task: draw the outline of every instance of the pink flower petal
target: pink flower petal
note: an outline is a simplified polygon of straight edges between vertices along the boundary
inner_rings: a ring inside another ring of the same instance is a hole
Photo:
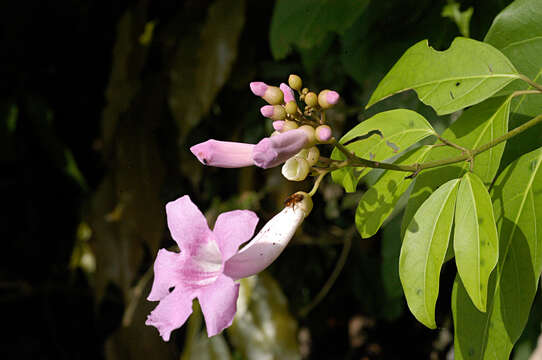
[[[168,251],[165,249],[159,249],[154,265],[154,280],[151,291],[147,299],[150,301],[157,301],[162,299],[169,294],[169,288],[173,287],[180,281],[177,270],[183,266],[182,256],[178,253]]]
[[[169,341],[171,331],[172,331],[182,326],[192,312],[192,301],[195,297],[195,293],[187,292],[185,288],[177,287],[168,295],[162,299],[158,305],[148,316],[145,324],[149,326],[153,326],[157,328],[164,341]]]
[[[284,102],[287,103],[291,101],[294,101],[295,99],[293,91],[287,84],[283,83],[281,83],[280,86],[280,88],[284,95]]]
[[[206,322],[207,332],[209,337],[213,336],[219,333],[225,328],[231,325],[237,309],[237,300],[239,292],[239,284],[237,284],[230,278],[222,274],[214,283],[202,289],[198,297],[203,314]]]
[[[217,218],[213,232],[217,239],[218,245],[222,254],[223,261],[225,261],[236,253],[240,245],[249,240],[252,236],[258,222],[258,217],[254,212],[247,210],[236,210],[220,214]]]
[[[269,138],[264,138],[254,147],[253,156],[254,164],[265,169],[277,166],[283,163],[291,157],[298,153],[308,142],[308,138],[306,132],[301,129],[294,129]]]
[[[253,164],[252,154],[254,146],[253,144],[249,144],[237,142],[218,141],[213,139],[195,145],[190,148],[191,152],[195,155],[202,164],[212,166],[226,168],[234,168],[252,166]]]
[[[268,85],[263,82],[251,82],[250,84],[250,88],[254,95],[262,97],[265,93],[268,87]]]
[[[189,196],[187,195],[166,204],[167,221],[170,232],[173,238],[177,243],[181,251],[187,251],[190,255],[195,254],[200,247],[208,242],[214,240],[211,238],[212,233],[208,226],[206,219],[198,208],[191,200]]]

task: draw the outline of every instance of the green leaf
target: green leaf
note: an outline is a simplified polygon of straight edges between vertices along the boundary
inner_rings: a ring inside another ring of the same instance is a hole
[[[496,17],[484,40],[497,48],[510,59],[520,73],[539,83],[542,81],[542,31],[542,23],[540,19],[542,15],[542,1],[517,0],[513,2]],[[521,155],[536,149],[542,130],[542,124],[528,130],[520,136],[510,139],[507,143],[506,149],[503,155],[502,169]],[[542,95],[522,95],[514,99],[512,103],[509,128],[514,128],[540,113],[542,106]],[[526,82],[512,82],[502,91],[508,93],[518,90],[532,89]]]
[[[401,195],[405,192],[412,181],[408,173],[397,171],[386,171],[362,196],[357,207],[355,219],[356,226],[362,238],[367,238],[373,236],[378,230],[386,219],[392,212]],[[431,148],[431,146],[423,146],[410,151],[399,158],[395,163],[398,164],[412,164],[422,162]]]
[[[232,326],[227,329],[229,338],[237,350],[243,354],[243,358],[250,359],[300,359],[297,341],[297,323],[288,310],[287,301],[278,284],[270,275],[264,272],[258,275],[247,278],[241,280],[241,285],[237,307],[237,312]]]
[[[447,114],[478,103],[486,99],[520,76],[517,71],[509,60],[499,51],[488,44],[465,38],[456,38],[448,50],[440,52],[429,47],[427,40],[421,41],[407,50],[380,83],[369,100],[367,107],[396,93],[410,89],[414,89],[422,102],[434,108],[439,115]]]
[[[454,248],[457,270],[462,282],[476,307],[482,312],[486,312],[487,288],[490,275],[497,263],[498,257],[498,238],[494,215],[490,196],[485,186],[480,178],[474,174],[467,172],[461,180],[458,191],[455,214],[454,241]]]
[[[340,139],[340,143],[345,143],[355,138],[362,137],[363,139],[347,144],[346,148],[354,153],[359,157],[377,161],[381,161],[403,152],[409,147],[422,139],[434,134],[434,130],[423,116],[413,111],[405,109],[398,109],[379,113],[357,125]],[[355,191],[358,181],[367,173],[369,169],[348,167],[332,172],[332,177],[335,182],[342,185],[348,193]],[[336,148],[332,152],[331,158],[335,160],[344,160],[345,156]]]
[[[270,34],[270,44],[273,57],[278,60],[285,58],[292,49],[292,44],[301,48],[308,49],[321,43],[329,32],[335,32],[341,34],[350,27],[366,8],[370,0],[299,0],[295,1],[285,0],[277,0],[271,21]]]
[[[489,99],[465,111],[441,136],[446,139],[467,148],[475,148],[482,145],[507,132],[507,126],[511,97],[502,97]],[[403,232],[418,208],[434,190],[448,180],[461,177],[470,165],[464,162],[426,170],[417,175],[413,189],[406,208],[402,226]],[[505,144],[502,143],[475,157],[474,173],[480,177],[486,184],[490,185],[498,169]],[[427,161],[439,160],[460,155],[458,150],[448,147],[438,147],[431,150],[427,157]]]
[[[521,157],[510,165],[499,175],[491,192],[495,217],[500,240],[499,247],[499,263],[490,278],[486,313],[479,312],[472,303],[461,283],[456,281],[452,297],[452,310],[454,315],[455,333],[455,359],[508,359],[513,346],[521,334],[526,323],[535,294],[542,269],[542,237],[540,233],[542,226],[542,147]]]
[[[473,8],[471,7],[464,11],[460,11],[460,4],[452,0],[452,1],[445,5],[443,9],[441,14],[443,17],[447,17],[454,21],[458,27],[461,34],[465,37],[469,38],[469,25],[473,12]]]
[[[406,231],[401,250],[399,265],[399,273],[408,305],[411,311],[418,320],[429,328],[436,328],[435,317],[435,306],[438,295],[440,271],[447,251],[454,214],[455,202],[459,179],[449,181],[440,187],[423,203],[414,216]]]

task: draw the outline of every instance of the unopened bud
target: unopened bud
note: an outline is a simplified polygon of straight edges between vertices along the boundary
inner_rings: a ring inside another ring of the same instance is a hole
[[[302,87],[302,80],[298,75],[292,74],[289,77],[288,82],[289,86],[293,89],[299,91]]]
[[[266,91],[263,97],[262,98],[270,104],[273,105],[278,105],[283,103],[283,100],[284,96],[281,90],[277,87],[273,86],[269,86]]]
[[[290,87],[284,83],[281,83],[280,86],[280,90],[283,92],[284,96],[284,102],[287,103],[291,101],[295,101],[294,93]]]
[[[332,136],[332,132],[331,128],[327,125],[319,125],[315,130],[315,137],[317,142],[322,143],[328,142],[330,140]]]
[[[279,131],[284,132],[291,130],[297,129],[299,126],[295,121],[287,120],[285,120],[282,129]]]
[[[303,125],[298,128],[298,129],[303,130],[306,134],[307,138],[307,142],[305,146],[305,148],[307,148],[315,145],[316,141],[315,135],[315,131],[313,127],[309,125]]]
[[[281,120],[285,119],[286,115],[286,113],[283,106],[279,105],[265,105],[267,106],[263,106],[260,110],[262,115],[273,120]]]
[[[283,129],[285,121],[273,121],[272,125],[274,129],[275,130],[280,132]]]
[[[250,84],[250,88],[254,95],[261,97],[264,96],[265,93],[268,87],[268,85],[263,82],[251,82]]]
[[[298,108],[297,104],[294,99],[293,101],[289,101],[285,106],[285,112],[291,115],[295,115],[297,112]]]
[[[305,100],[304,100],[307,105],[313,107],[317,105],[318,103],[318,99],[317,95],[313,92],[310,92],[305,95]]]
[[[328,90],[324,90],[319,93],[318,98],[318,102],[320,106],[324,109],[330,108],[331,107],[337,103],[340,97],[338,93],[336,91]]]
[[[285,162],[282,168],[282,173],[285,178],[291,181],[301,181],[305,179],[308,175],[310,170],[310,166],[307,160],[303,158],[294,156]]]
[[[263,82],[251,82],[250,87],[251,91],[256,95],[261,97],[271,105],[275,105],[282,104],[284,96],[281,90],[277,87],[268,85]]]

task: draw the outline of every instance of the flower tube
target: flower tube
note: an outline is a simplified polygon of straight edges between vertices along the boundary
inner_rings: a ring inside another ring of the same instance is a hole
[[[235,255],[225,262],[224,270],[224,274],[234,279],[239,279],[259,273],[269,266],[282,252],[289,242],[302,222],[312,209],[313,204],[310,196],[306,193],[302,192],[298,192],[287,199],[285,208],[271,219],[250,242],[246,245]]]
[[[234,168],[250,166],[254,165],[252,154],[255,145],[236,142],[219,141],[211,139],[207,141],[190,147],[191,152],[195,155],[202,164],[212,166],[226,168]]]

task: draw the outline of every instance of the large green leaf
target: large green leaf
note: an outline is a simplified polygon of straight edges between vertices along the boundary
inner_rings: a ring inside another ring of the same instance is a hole
[[[362,196],[357,207],[355,219],[357,229],[363,238],[374,236],[384,221],[392,212],[401,195],[406,191],[412,180],[407,173],[396,171],[386,171]],[[431,146],[423,146],[410,151],[399,158],[395,163],[398,164],[412,164],[422,162],[431,148]]]
[[[475,148],[482,145],[507,132],[507,125],[511,98],[500,97],[487,100],[466,110],[442,135],[442,137],[467,148]],[[445,182],[451,179],[461,177],[469,165],[465,162],[426,170],[417,175],[413,189],[406,208],[403,223],[403,233],[417,209],[434,190]],[[487,184],[491,183],[498,169],[505,144],[502,143],[475,157],[474,172]],[[460,151],[447,147],[438,147],[431,150],[427,157],[427,161],[439,160],[459,155]]]
[[[397,109],[379,113],[357,125],[341,138],[339,142],[343,144],[360,136],[365,138],[348,144],[346,148],[354,153],[359,157],[377,161],[381,161],[405,151],[409,147],[422,139],[434,134],[434,130],[423,116],[413,111],[405,109]],[[369,169],[353,168],[349,167],[334,171],[331,176],[335,182],[342,185],[348,193],[355,191],[359,179],[367,173]],[[345,156],[336,148],[332,152],[331,158],[335,160],[344,160]]]
[[[370,0],[298,0],[294,1],[286,0],[278,0],[276,2],[271,22],[270,35],[270,44],[272,53],[275,59],[281,59],[287,56],[294,44],[301,48],[308,49],[322,42],[330,31],[341,34],[350,27],[366,8]]]
[[[542,28],[542,1],[516,0],[500,13],[495,19],[484,40],[497,48],[505,54],[516,67],[519,72],[540,83],[542,79]],[[523,134],[508,141],[503,158],[502,169],[511,162],[523,154],[536,149],[542,130],[542,124],[528,130]],[[512,102],[509,128],[513,128],[520,125],[529,119],[539,114],[542,108],[542,95],[521,95]],[[526,82],[513,82],[504,89],[505,93],[517,90],[523,90],[531,88]]]
[[[524,155],[510,165],[500,174],[492,188],[491,194],[500,241],[499,246],[499,260],[496,271],[491,276],[489,285],[487,313],[480,313],[470,300],[463,286],[457,280],[452,296],[452,306],[455,328],[455,359],[507,359],[515,343],[521,334],[526,323],[542,269],[542,237],[540,233],[542,226],[542,147],[532,152]]]
[[[440,271],[447,251],[454,215],[455,202],[459,179],[449,181],[437,189],[420,207],[411,221],[406,231],[401,250],[399,265],[399,273],[408,305],[411,311],[418,320],[430,328],[436,328],[435,317],[435,306],[438,295]]]
[[[514,80],[518,78],[518,73],[510,61],[499,51],[488,44],[465,38],[456,38],[448,50],[440,52],[431,48],[426,40],[420,42],[408,49],[379,84],[369,100],[368,107],[377,102],[396,93],[410,89],[414,89],[422,102],[433,107],[439,115],[450,113],[478,103],[486,99]]]
[[[476,307],[482,312],[486,312],[487,288],[490,275],[497,263],[498,257],[498,238],[494,215],[490,196],[485,186],[480,178],[474,174],[467,172],[461,180],[457,196],[454,231],[454,250],[458,273],[465,288]]]

